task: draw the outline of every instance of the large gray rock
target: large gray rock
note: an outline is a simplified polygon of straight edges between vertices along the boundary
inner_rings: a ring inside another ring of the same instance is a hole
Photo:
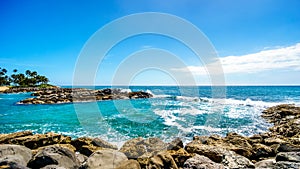
[[[183,169],[224,169],[224,166],[221,164],[216,163],[211,160],[208,158],[204,156],[200,155],[195,155],[195,156],[187,160],[186,161],[183,166]]]
[[[81,168],[86,169],[113,169],[120,165],[122,163],[128,160],[125,154],[121,152],[119,152],[115,150],[109,149],[105,149],[107,150],[100,150],[93,153],[81,167]]]
[[[23,165],[24,169],[26,165],[27,167],[27,164],[32,157],[32,153],[31,150],[23,146],[17,145],[9,145],[3,144],[5,145],[0,145],[0,166],[3,165],[14,166],[18,166],[21,168]]]
[[[36,168],[40,168],[45,167],[49,165],[57,165],[57,166],[66,168],[71,169],[76,169],[80,166],[79,162],[74,153],[70,150],[66,148],[57,146],[53,145],[55,146],[48,146],[39,150],[32,160],[28,163],[28,167],[35,169]]]
[[[232,151],[228,151],[224,153],[224,157],[221,163],[225,166],[231,168],[231,169],[250,168],[255,168],[253,163],[248,159],[243,156],[239,155]]]
[[[185,148],[186,148],[187,152],[192,153],[196,153],[200,155],[203,155],[209,158],[213,161],[218,163],[222,163],[225,167],[234,168],[254,168],[254,164],[248,159],[243,156],[239,155],[232,151],[227,150],[223,148],[215,146],[204,145],[202,144],[198,144],[194,142],[190,142],[192,143],[187,144]]]
[[[300,162],[300,152],[281,152],[277,154],[276,157],[276,161],[285,161],[296,162]]]

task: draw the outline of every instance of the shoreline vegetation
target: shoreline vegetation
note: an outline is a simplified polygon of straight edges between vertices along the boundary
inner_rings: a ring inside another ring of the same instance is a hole
[[[70,137],[55,133],[38,134],[34,134],[30,131],[21,131],[16,133],[4,134],[0,134],[0,168],[70,168],[94,168],[138,169],[142,168],[153,169],[167,168],[178,169],[188,169],[201,168],[212,169],[235,168],[272,168],[281,169],[285,168],[300,169],[300,108],[294,105],[284,104],[268,108],[262,112],[262,117],[274,125],[266,132],[247,137],[234,133],[228,133],[224,138],[218,135],[202,136],[194,136],[193,140],[184,146],[180,138],[177,138],[168,144],[157,138],[136,138],[126,141],[120,149],[116,146],[105,141],[100,138],[92,138],[84,137],[73,139]]]

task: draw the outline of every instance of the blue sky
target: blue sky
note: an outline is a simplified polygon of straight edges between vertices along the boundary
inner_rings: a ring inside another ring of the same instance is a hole
[[[211,1],[199,0],[151,0],[147,1],[129,0],[115,0],[84,1],[58,0],[29,0],[25,1],[17,0],[1,0],[0,5],[0,67],[5,67],[11,73],[14,67],[23,72],[27,69],[35,70],[49,78],[52,84],[62,85],[67,84],[72,84],[73,74],[78,56],[86,41],[100,28],[114,20],[127,15],[144,12],[160,12],[175,15],[192,23],[204,33],[214,46],[222,62],[227,84],[300,84],[300,28],[300,0],[255,0],[251,1],[241,0],[215,0]],[[186,67],[177,70],[180,71],[189,70],[193,73],[198,84],[209,84],[209,77],[203,73],[204,65],[196,63],[194,54],[176,40],[156,35],[136,36],[125,40],[114,47],[99,66],[98,74],[96,75],[95,84],[110,84],[114,73],[121,61],[134,52],[144,49],[153,48],[160,48],[171,52],[177,55],[186,63]],[[165,72],[156,70],[148,70],[133,77],[132,84],[169,84],[176,83]]]

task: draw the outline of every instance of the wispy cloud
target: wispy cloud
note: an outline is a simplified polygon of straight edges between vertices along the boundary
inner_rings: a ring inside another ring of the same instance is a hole
[[[299,43],[292,46],[279,48],[268,50],[264,50],[257,53],[250,54],[238,56],[229,56],[220,58],[221,63],[225,74],[242,73],[256,73],[271,70],[300,70],[300,43]],[[190,71],[196,75],[207,75],[206,69],[207,70],[204,66],[188,66],[185,68],[180,68],[175,70],[180,71]]]

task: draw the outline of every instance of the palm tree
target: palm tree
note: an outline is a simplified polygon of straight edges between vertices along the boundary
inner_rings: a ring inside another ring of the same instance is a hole
[[[25,73],[27,76],[28,78],[31,74],[31,71],[30,70],[26,70]]]

